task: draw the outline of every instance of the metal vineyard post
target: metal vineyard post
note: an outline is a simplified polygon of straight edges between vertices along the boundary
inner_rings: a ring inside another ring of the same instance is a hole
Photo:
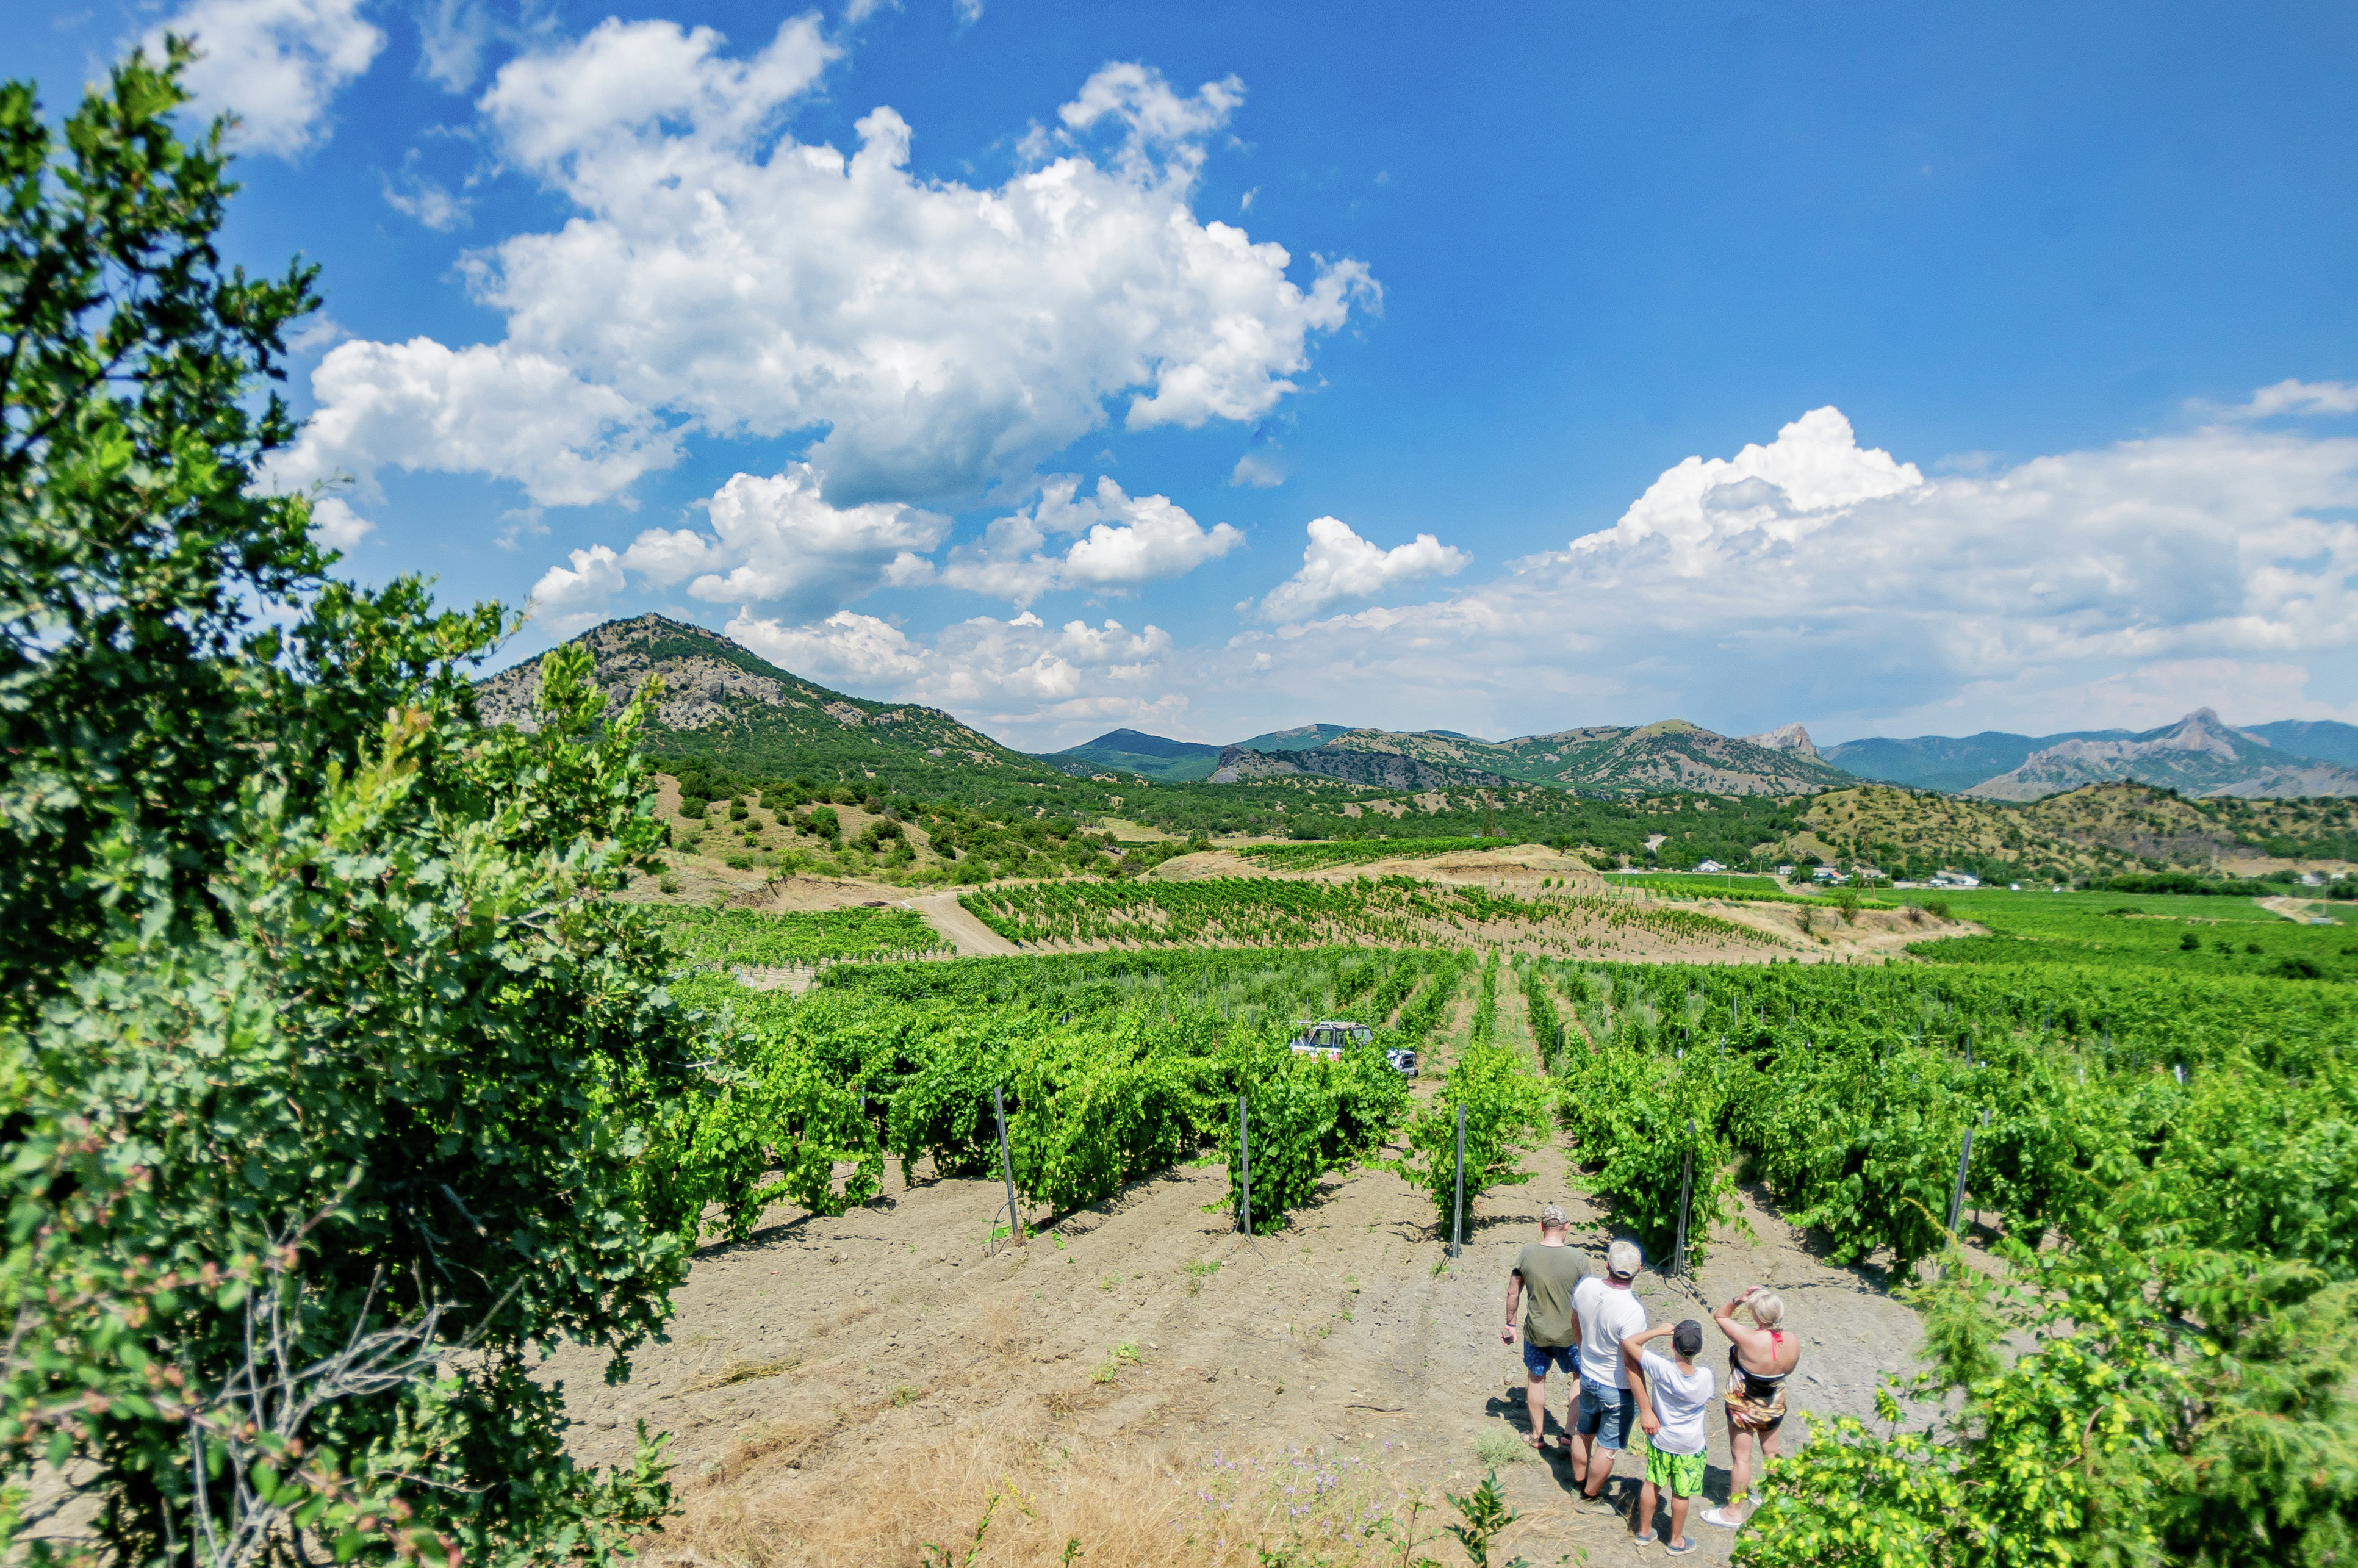
[[[1001,1088],[995,1085],[993,1090],[994,1106],[997,1117],[997,1132],[1002,1158],[1002,1173],[1007,1193],[1011,1237],[1016,1244],[1022,1244],[1024,1238],[1017,1207],[1016,1193],[1012,1183],[1011,1167]]]
[[[1242,1193],[1242,1222],[1244,1232],[1249,1238],[1251,1234],[1250,1184],[1249,1149],[1249,1098],[1240,1094],[1238,1100],[1239,1160]]]
[[[1688,1145],[1685,1152],[1675,1249],[1668,1272],[1676,1273],[1682,1271],[1685,1265],[1693,1160],[1693,1141],[1696,1129],[1694,1119],[1690,1117],[1687,1121]]]
[[[1462,1241],[1465,1177],[1466,1107],[1461,1103],[1456,1108],[1455,1141],[1455,1193],[1450,1255],[1453,1259],[1462,1255]]]

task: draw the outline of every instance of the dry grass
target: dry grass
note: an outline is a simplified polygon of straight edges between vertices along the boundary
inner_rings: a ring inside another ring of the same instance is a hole
[[[1344,1568],[1401,1561],[1396,1537],[1406,1504],[1422,1505],[1417,1536],[1430,1536],[1447,1509],[1401,1495],[1384,1474],[1352,1458],[1308,1454],[1247,1456],[1192,1455],[1139,1443],[1097,1443],[993,1422],[942,1433],[928,1441],[831,1452],[824,1469],[807,1453],[825,1430],[808,1427],[759,1437],[745,1455],[687,1493],[685,1516],[642,1546],[650,1565],[725,1565],[729,1568],[878,1568],[937,1561],[942,1549],[972,1568],[1026,1568],[1065,1563],[1073,1541],[1088,1568],[1156,1568],[1174,1563],[1255,1568],[1266,1550]],[[1459,1555],[1443,1541],[1425,1541],[1419,1551],[1455,1563]]]

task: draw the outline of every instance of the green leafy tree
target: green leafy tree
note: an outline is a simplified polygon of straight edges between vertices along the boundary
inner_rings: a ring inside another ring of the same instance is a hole
[[[536,730],[486,731],[475,719],[467,674],[510,628],[497,607],[439,613],[415,579],[369,592],[329,579],[305,497],[256,494],[258,465],[295,430],[274,394],[283,330],[317,304],[308,266],[261,283],[221,264],[213,243],[230,196],[219,126],[192,145],[171,130],[185,47],[158,66],[135,55],[52,134],[27,85],[0,89],[0,152],[10,190],[0,257],[0,1154],[11,1174],[0,1303],[12,1327],[0,1365],[0,1464],[17,1486],[40,1464],[68,1468],[101,1502],[103,1556],[126,1564],[341,1561],[608,1562],[668,1507],[657,1445],[616,1476],[579,1472],[564,1453],[561,1394],[528,1376],[539,1351],[567,1337],[626,1354],[665,1322],[708,1182],[683,1154],[709,1089],[699,1044],[665,997],[664,948],[641,918],[610,897],[661,841],[635,746],[647,696],[612,718],[579,650],[546,660]]]

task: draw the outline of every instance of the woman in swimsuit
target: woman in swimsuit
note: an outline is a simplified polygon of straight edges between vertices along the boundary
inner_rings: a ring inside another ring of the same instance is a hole
[[[1725,1399],[1732,1458],[1730,1498],[1725,1508],[1708,1510],[1704,1517],[1706,1523],[1729,1528],[1739,1526],[1749,1517],[1753,1443],[1758,1443],[1763,1471],[1776,1455],[1776,1435],[1785,1414],[1785,1381],[1799,1362],[1799,1340],[1781,1329],[1782,1300],[1764,1286],[1753,1286],[1714,1314],[1715,1323],[1730,1341],[1729,1377]],[[1736,1321],[1736,1311],[1748,1307],[1753,1322],[1747,1326]]]

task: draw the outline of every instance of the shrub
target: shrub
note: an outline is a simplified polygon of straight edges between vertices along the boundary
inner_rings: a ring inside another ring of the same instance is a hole
[[[1453,1217],[1457,1173],[1455,1133],[1457,1107],[1466,1107],[1465,1202],[1470,1217],[1480,1195],[1494,1187],[1528,1183],[1532,1174],[1518,1170],[1522,1153],[1545,1139],[1549,1089],[1511,1047],[1469,1044],[1445,1076],[1442,1090],[1430,1108],[1412,1117],[1406,1132],[1407,1154],[1383,1164],[1428,1195],[1445,1232]]]

